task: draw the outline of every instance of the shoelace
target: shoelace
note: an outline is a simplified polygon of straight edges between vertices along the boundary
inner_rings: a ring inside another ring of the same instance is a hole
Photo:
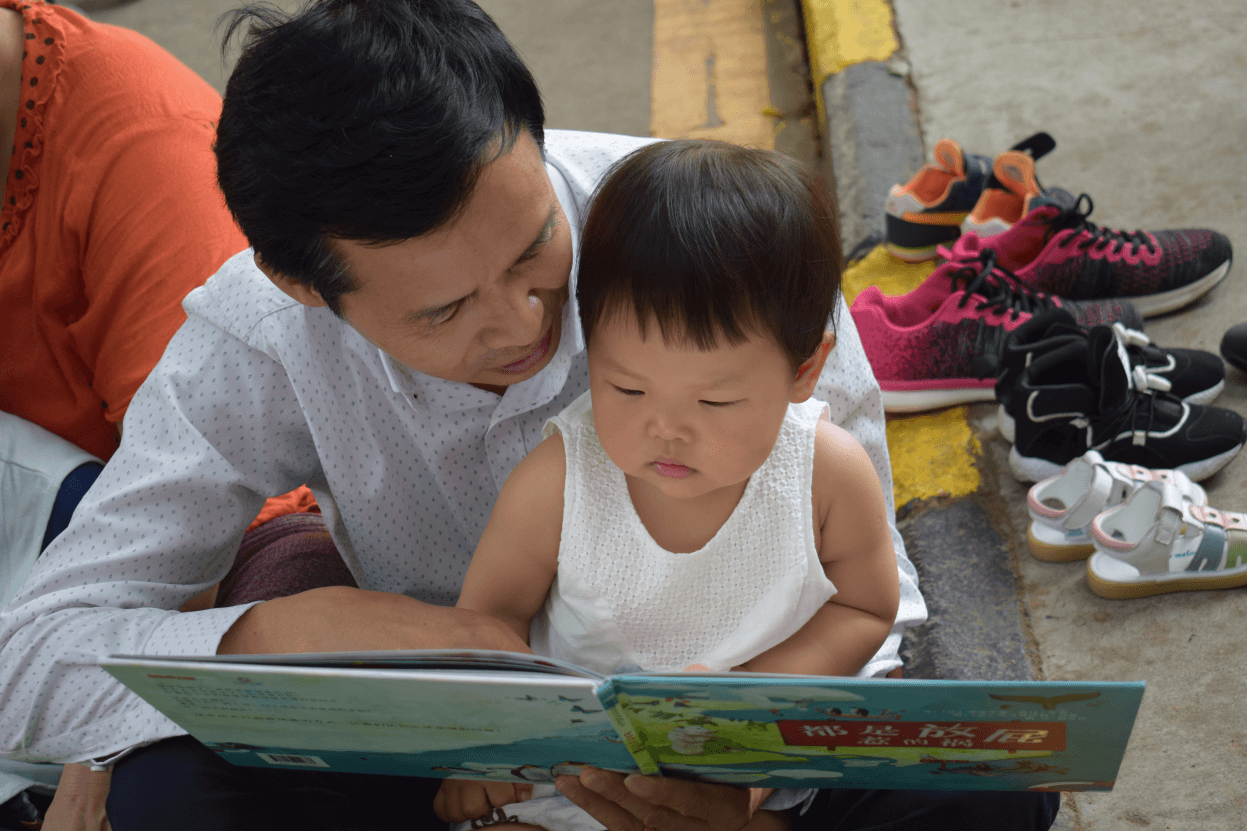
[[[1128,390],[1120,405],[1112,411],[1095,419],[1097,425],[1087,424],[1088,446],[1095,446],[1093,433],[1098,432],[1105,437],[1105,444],[1127,429],[1133,433],[1132,444],[1143,446],[1155,422],[1157,403],[1163,400],[1180,407],[1185,417],[1189,409],[1185,402],[1168,392],[1169,383],[1165,379],[1147,374],[1144,367],[1131,365],[1126,349],[1128,340],[1147,339],[1141,332],[1127,329],[1118,323],[1113,326],[1116,351],[1126,373]],[[1139,407],[1146,407],[1146,425],[1140,430],[1136,417]]]
[[[1120,253],[1123,247],[1130,245],[1130,255],[1137,255],[1141,247],[1146,247],[1150,253],[1155,253],[1155,246],[1151,237],[1141,230],[1129,232],[1103,227],[1091,222],[1087,217],[1093,212],[1093,201],[1088,194],[1082,192],[1071,208],[1065,210],[1054,219],[1045,235],[1045,242],[1053,235],[1068,228],[1074,232],[1057,245],[1065,248],[1084,230],[1088,232],[1089,237],[1078,244],[1079,250],[1086,250],[1094,246],[1098,251],[1112,245],[1114,254]],[[1086,210],[1081,210],[1084,199],[1086,203]]]
[[[1170,381],[1160,376],[1147,372],[1146,364],[1142,362],[1129,367],[1133,387],[1138,390],[1167,392],[1171,390],[1172,385]],[[1142,332],[1128,328],[1119,322],[1114,322],[1111,326],[1114,336],[1128,351],[1133,347],[1138,348],[1141,354],[1143,348],[1151,344],[1150,338]]]
[[[957,306],[963,309],[974,295],[983,298],[974,308],[978,311],[990,309],[1000,314],[1010,312],[1014,321],[1021,313],[1034,314],[1056,307],[1055,302],[1045,294],[1032,290],[1013,274],[997,264],[995,250],[985,248],[979,252],[977,260],[966,260],[963,267],[950,275],[955,289],[960,282],[964,282],[963,295]]]

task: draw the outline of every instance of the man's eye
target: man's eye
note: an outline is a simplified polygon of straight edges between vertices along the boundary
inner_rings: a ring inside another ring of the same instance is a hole
[[[440,325],[450,321],[457,313],[463,304],[460,300],[434,311],[425,318],[430,325]]]

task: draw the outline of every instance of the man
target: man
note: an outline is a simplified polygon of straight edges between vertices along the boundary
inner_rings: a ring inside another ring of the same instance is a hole
[[[27,758],[116,762],[108,815],[115,829],[176,827],[191,814],[203,828],[296,827],[434,827],[429,807],[436,782],[231,768],[90,663],[100,653],[192,654],[440,647],[524,648],[500,622],[450,607],[503,479],[540,437],[541,425],[588,387],[582,340],[570,291],[581,215],[605,167],[646,140],[572,133],[544,136],[542,106],[530,74],[488,17],[468,0],[319,0],[288,20],[272,10],[241,10],[230,29],[251,22],[251,35],[228,85],[217,139],[219,177],[228,205],[254,248],[235,257],[185,303],[188,319],[131,405],[121,449],[0,620],[1,751]],[[305,481],[315,493],[335,541],[360,588],[323,588],[257,604],[187,613],[172,611],[225,574],[244,528],[265,498]],[[753,813],[744,790],[590,772],[559,787],[612,830],[741,828]],[[1038,795],[922,797],[896,793],[823,792],[800,822],[851,816],[854,829],[913,815],[930,827],[997,818],[997,827],[1048,827],[1051,798]],[[864,444],[891,491],[878,393],[849,317],[840,315],[840,341],[817,389],[834,416]],[[895,667],[900,630],[925,616],[909,563],[898,553],[903,600],[897,628],[866,671],[879,674]],[[795,801],[781,792],[766,808],[785,810]]]

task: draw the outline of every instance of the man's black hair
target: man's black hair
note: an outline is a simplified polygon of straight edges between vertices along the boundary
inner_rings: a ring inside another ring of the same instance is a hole
[[[313,288],[337,315],[341,296],[358,288],[331,242],[338,239],[386,244],[422,236],[454,219],[467,203],[482,167],[510,148],[523,130],[543,147],[544,110],[532,75],[490,17],[470,0],[312,0],[293,16],[263,4],[248,5],[222,17],[224,51],[239,28],[248,25],[242,52],[227,85],[216,143],[219,183],[235,219],[265,266]]]
[[[643,333],[653,319],[667,343],[686,342],[701,350],[714,349],[721,339],[736,345],[755,333],[771,336],[787,354],[794,370],[814,353],[826,329],[835,327],[834,314],[841,283],[841,249],[826,186],[796,161],[779,153],[706,140],[680,140],[647,145],[615,163],[596,193],[582,233],[576,294],[586,343],[601,320],[620,313],[633,314]]]

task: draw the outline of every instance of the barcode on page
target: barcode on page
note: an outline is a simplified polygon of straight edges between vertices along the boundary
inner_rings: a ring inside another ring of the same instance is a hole
[[[288,765],[329,768],[328,764],[318,757],[304,755],[282,754],[258,753],[256,755],[268,763],[276,765]]]

